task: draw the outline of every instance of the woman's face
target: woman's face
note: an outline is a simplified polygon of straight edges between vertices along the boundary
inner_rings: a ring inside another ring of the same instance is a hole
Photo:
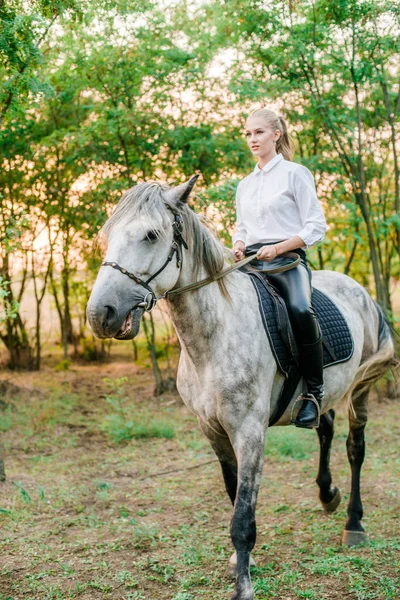
[[[265,120],[261,117],[249,117],[245,126],[245,133],[247,138],[247,142],[253,155],[261,158],[276,153],[275,143],[280,138],[280,131],[278,130],[273,131],[270,126],[266,124]]]

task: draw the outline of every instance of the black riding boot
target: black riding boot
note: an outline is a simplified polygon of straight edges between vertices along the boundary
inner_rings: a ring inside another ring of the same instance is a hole
[[[323,382],[323,351],[322,336],[314,344],[299,345],[300,361],[300,366],[302,374],[306,384],[308,393],[303,395],[302,405],[294,422],[297,427],[308,428],[315,428],[319,426],[319,420],[321,401],[324,397]]]

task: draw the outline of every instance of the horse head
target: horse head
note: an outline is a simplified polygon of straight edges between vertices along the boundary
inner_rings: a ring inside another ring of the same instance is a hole
[[[198,176],[193,176],[190,180],[174,188],[169,188],[153,182],[141,183],[127,191],[120,200],[115,210],[103,227],[101,233],[107,241],[107,251],[87,305],[87,317],[94,334],[100,338],[131,339],[137,335],[144,310],[152,308],[156,301],[177,284],[181,272],[183,248],[187,248],[182,213]]]

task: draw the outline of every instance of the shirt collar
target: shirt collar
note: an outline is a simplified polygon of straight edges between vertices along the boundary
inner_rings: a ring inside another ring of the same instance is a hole
[[[257,163],[255,166],[254,171],[253,171],[255,175],[262,172],[267,172],[271,170],[274,166],[283,160],[283,155],[279,153],[276,156],[266,163],[262,169],[259,168]]]

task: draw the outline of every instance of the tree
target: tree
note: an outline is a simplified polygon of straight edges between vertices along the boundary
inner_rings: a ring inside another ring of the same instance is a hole
[[[78,0],[58,0],[54,2],[47,0],[33,0],[27,4],[21,0],[10,0],[6,2],[3,0],[0,5],[0,130],[4,124],[6,116],[11,113],[11,118],[24,117],[25,101],[32,95],[49,92],[49,88],[41,78],[40,73],[41,62],[43,57],[42,48],[56,20],[63,17],[75,19],[82,16],[85,3]]]
[[[19,310],[19,306],[26,287],[28,270],[27,263],[27,256],[22,243],[24,233],[27,229],[29,224],[27,206],[25,200],[26,171],[23,167],[29,155],[29,149],[20,142],[20,136],[26,135],[30,124],[26,124],[4,134],[0,138],[0,146],[3,158],[0,174],[0,275],[2,282],[2,296],[3,312],[4,316],[0,325],[0,338],[7,348],[9,353],[9,368],[32,367],[32,351],[27,331]],[[12,287],[12,275],[16,268],[15,263],[19,264],[20,279]]]

